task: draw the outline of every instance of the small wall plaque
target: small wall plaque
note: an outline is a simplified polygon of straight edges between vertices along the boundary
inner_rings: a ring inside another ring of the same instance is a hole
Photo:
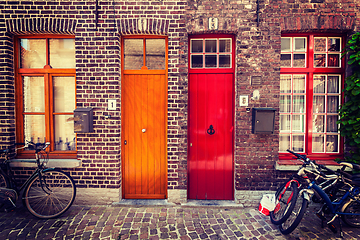
[[[209,30],[218,30],[218,18],[209,18]]]
[[[248,96],[246,95],[241,95],[239,101],[240,104],[238,105],[243,106],[247,107],[248,105]]]
[[[116,110],[117,105],[116,100],[117,99],[108,99],[108,110]]]
[[[148,30],[146,29],[147,27],[147,19],[143,18],[139,18],[141,19],[138,19],[138,30],[141,32]]]

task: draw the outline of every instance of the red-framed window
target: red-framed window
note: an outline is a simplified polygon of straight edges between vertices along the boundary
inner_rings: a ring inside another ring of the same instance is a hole
[[[283,34],[281,40],[280,113],[280,126],[279,145],[280,159],[288,156],[286,150],[288,149],[322,159],[333,159],[342,156],[343,150],[343,140],[340,136],[337,123],[338,117],[338,110],[342,101],[342,91],[344,72],[344,60],[341,59],[341,52],[344,46],[344,39],[342,35],[320,34]]]
[[[76,106],[75,55],[75,44],[73,36],[45,35],[31,35],[29,36],[19,36],[15,38],[15,65],[16,87],[16,142],[21,143],[28,141],[32,141],[36,143],[50,142],[50,157],[76,157],[76,136],[74,132],[73,112]],[[25,150],[18,154],[21,157],[33,157],[33,152]]]

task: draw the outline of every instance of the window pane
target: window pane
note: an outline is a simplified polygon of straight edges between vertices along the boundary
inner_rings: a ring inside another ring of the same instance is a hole
[[[291,118],[290,120],[291,115],[280,115],[280,132],[290,132],[290,130]]]
[[[339,52],[341,51],[341,47],[340,38],[328,38],[328,51],[334,51]]]
[[[55,150],[64,150],[62,151],[71,150],[76,150],[75,147],[75,139],[74,126],[73,115],[55,115],[54,117],[55,133]]]
[[[321,115],[314,115],[313,120],[313,132],[319,133],[323,133],[324,131],[324,125],[325,127],[324,122],[325,124],[324,120],[325,116]]]
[[[208,53],[216,53],[217,51],[217,49],[216,44],[217,46],[217,41],[215,40],[205,40],[205,52]]]
[[[339,108],[339,97],[337,96],[328,96],[327,101],[327,112],[330,113],[337,113]]]
[[[219,42],[219,52],[227,52],[227,53],[231,52],[231,39],[220,39]]]
[[[305,111],[305,100],[304,96],[293,96],[293,112],[296,113],[304,113]]]
[[[281,75],[280,78],[280,93],[291,93],[291,75]]]
[[[280,112],[283,113],[290,113],[291,111],[291,96],[280,96]]]
[[[150,69],[165,69],[165,39],[146,39],[146,66]]]
[[[281,51],[284,52],[291,52],[291,38],[281,38]]]
[[[213,68],[217,67],[217,56],[215,55],[205,55],[205,67],[209,68]]]
[[[44,82],[44,78],[42,77],[37,77],[23,76],[23,96],[24,112],[45,112]]]
[[[338,142],[339,136],[337,135],[327,135],[326,138],[326,151],[329,152],[338,152]]]
[[[305,67],[305,54],[294,54],[293,67]]]
[[[326,76],[322,75],[314,75],[313,78],[313,92],[316,93],[325,93],[325,82]]]
[[[328,67],[340,67],[340,54],[328,54]]]
[[[323,153],[324,151],[324,135],[313,135],[312,141],[313,140],[312,144],[313,152]]]
[[[290,149],[290,135],[280,135],[279,140],[280,140],[279,145],[279,149],[281,152],[285,152],[288,149]]]
[[[75,108],[75,81],[74,77],[53,77],[53,81],[54,107],[54,112],[73,112]]]
[[[293,151],[300,152],[304,152],[304,135],[292,135],[293,147]]]
[[[314,67],[325,67],[326,65],[326,54],[314,54]]]
[[[125,70],[129,69],[140,70],[143,65],[143,39],[124,39],[124,66]]]
[[[339,88],[339,76],[328,76],[328,86],[327,84],[328,90],[327,88],[328,93],[340,93]]]
[[[294,41],[295,42],[294,45],[294,51],[298,51],[305,52],[306,50],[306,39],[304,38],[295,38]]]
[[[24,118],[24,135],[25,141],[31,141],[35,143],[42,143],[46,142],[45,137],[45,116],[43,115],[25,115]]]
[[[194,68],[203,68],[203,56],[201,55],[191,55],[191,67]]]
[[[293,78],[293,92],[296,93],[305,93],[305,84],[306,86],[305,80],[305,76],[303,75],[294,75]]]
[[[46,40],[44,39],[20,39],[20,68],[43,68],[46,64]]]
[[[203,40],[191,40],[191,53],[202,53],[203,51]]]
[[[326,52],[326,38],[314,38],[314,46],[315,44],[314,48],[315,52]]]
[[[281,63],[280,61],[281,67],[291,67],[291,54],[281,54]]]
[[[336,123],[338,119],[338,116],[327,116],[327,132],[337,133],[338,131],[338,124]]]
[[[313,112],[316,113],[324,113],[325,111],[325,96],[314,96],[313,101]]]
[[[303,132],[301,133],[305,132],[305,116],[303,115],[293,115],[292,128],[292,132]]]
[[[226,68],[224,67],[228,68],[231,67],[231,60],[230,55],[219,55],[219,67]]]
[[[73,39],[51,39],[49,40],[50,48],[50,66],[53,68],[75,68],[75,40]]]

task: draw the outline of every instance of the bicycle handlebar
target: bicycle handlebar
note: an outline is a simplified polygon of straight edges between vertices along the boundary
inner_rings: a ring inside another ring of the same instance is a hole
[[[306,155],[299,154],[292,151],[288,149],[286,150],[290,153],[291,153],[296,156],[296,157],[301,159],[304,160],[305,163],[309,163],[310,162],[314,165],[318,167],[321,170],[322,169],[327,171],[331,173],[332,174],[337,174],[337,172],[332,170],[325,166],[320,164],[318,164],[314,161],[312,161],[309,159],[308,159]],[[320,171],[319,170],[319,174],[322,176],[326,176],[325,174]]]
[[[307,156],[306,155],[302,155],[294,152],[288,149],[287,150],[288,152],[294,155],[298,158],[300,158],[304,160],[305,161],[307,161]]]
[[[36,152],[43,151],[45,151],[48,146],[50,146],[50,142],[42,143],[34,143],[30,141],[27,141],[26,144],[26,146],[30,146],[29,145],[33,147],[34,147]]]

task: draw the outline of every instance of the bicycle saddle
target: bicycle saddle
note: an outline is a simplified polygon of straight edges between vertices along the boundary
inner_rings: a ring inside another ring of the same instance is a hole
[[[354,170],[360,170],[360,165],[354,163],[344,162],[340,162],[339,164],[350,168]]]

